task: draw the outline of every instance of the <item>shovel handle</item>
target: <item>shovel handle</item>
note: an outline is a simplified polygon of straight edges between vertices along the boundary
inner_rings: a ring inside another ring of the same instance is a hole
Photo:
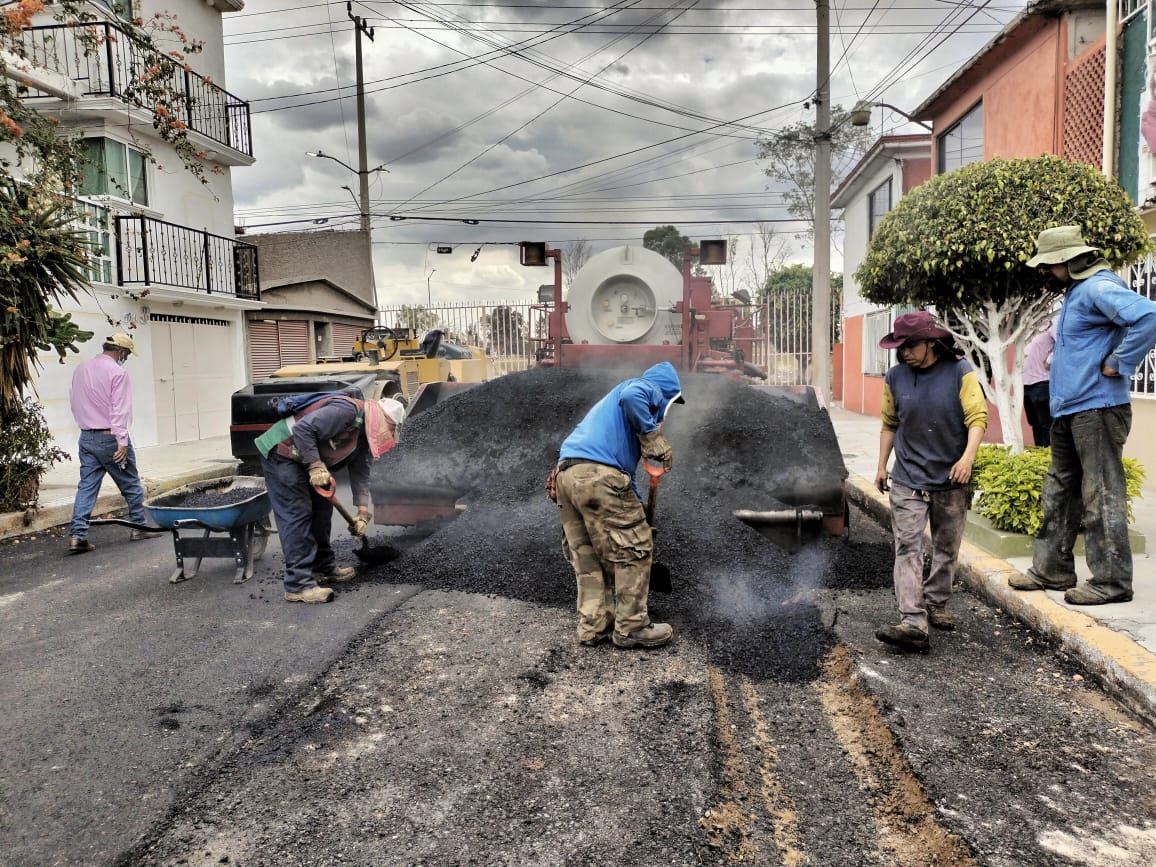
[[[335,480],[331,478],[329,485],[325,487],[320,487],[314,486],[314,490],[321,496],[329,501],[351,528],[355,525],[355,519],[341,501],[336,498],[337,485]]]

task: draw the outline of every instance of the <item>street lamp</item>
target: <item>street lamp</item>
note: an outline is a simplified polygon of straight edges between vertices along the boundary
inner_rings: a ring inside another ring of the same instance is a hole
[[[430,281],[433,275],[437,269],[432,269],[427,277],[427,309],[432,308],[432,292],[430,288]]]
[[[861,100],[855,104],[850,113],[850,125],[862,127],[869,125],[872,107],[882,107],[902,116],[908,120],[921,126],[930,132],[934,130],[932,126],[916,119],[906,112],[884,102],[876,102]]]
[[[368,178],[371,173],[382,171],[389,173],[384,164],[371,169],[360,171],[338,158],[318,150],[306,152],[307,156],[334,161],[351,172],[359,176],[360,197],[359,202],[360,227],[362,231],[368,232],[370,228],[370,216],[368,182]]]

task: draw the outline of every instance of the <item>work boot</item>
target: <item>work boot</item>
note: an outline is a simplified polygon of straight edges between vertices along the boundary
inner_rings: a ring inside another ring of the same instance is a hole
[[[312,577],[318,584],[337,583],[343,583],[351,580],[356,577],[356,568],[348,566],[335,566],[325,572],[313,572]]]
[[[1113,595],[1106,595],[1098,591],[1095,585],[1086,583],[1064,593],[1064,600],[1068,603],[1074,605],[1091,605],[1125,603],[1133,600],[1133,594],[1131,590]]]
[[[898,647],[902,649],[922,653],[929,653],[930,645],[927,633],[910,624],[901,623],[895,626],[884,627],[877,630],[874,636],[881,642]]]
[[[1048,578],[1039,574],[1030,567],[1025,573],[1013,575],[1008,579],[1008,583],[1011,588],[1022,591],[1039,590],[1065,590],[1075,587],[1077,583],[1077,579],[1074,575],[1056,579]]]
[[[670,642],[673,636],[673,629],[669,624],[661,623],[652,623],[628,634],[623,634],[615,630],[612,636],[613,644],[619,648],[653,648],[662,646]]]
[[[955,618],[947,611],[946,605],[935,606],[927,605],[927,614],[929,623],[932,627],[943,630],[954,630],[956,626]]]
[[[130,541],[138,541],[152,539],[165,534],[167,531],[161,528],[143,530],[141,529],[132,529],[130,533]]]
[[[95,546],[91,544],[88,540],[77,537],[71,537],[69,541],[69,554],[80,554],[89,552],[95,550]]]
[[[312,586],[297,592],[292,592],[286,591],[284,595],[285,601],[290,602],[298,602],[318,604],[328,602],[332,599],[334,594],[332,589],[316,586]]]
[[[587,638],[579,639],[579,644],[583,646],[591,647],[599,645],[610,639],[614,631],[614,621],[610,620],[608,624],[603,630],[596,633],[591,637]]]

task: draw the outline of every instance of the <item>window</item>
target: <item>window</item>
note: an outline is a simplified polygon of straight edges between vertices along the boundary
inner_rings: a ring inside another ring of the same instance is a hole
[[[869,223],[868,238],[872,237],[879,222],[892,208],[892,181],[890,178],[869,194]]]
[[[890,309],[867,314],[864,321],[863,372],[868,375],[884,375],[892,364],[892,351],[879,347],[879,341],[890,333],[893,313]]]
[[[983,160],[983,122],[982,103],[979,103],[937,139],[937,171],[941,174],[949,172],[969,163]]]
[[[147,167],[147,157],[143,152],[117,141],[106,138],[89,138],[83,140],[83,173],[81,191],[83,195],[105,195],[123,199],[144,206],[148,206]]]
[[[87,274],[92,283],[114,284],[112,252],[112,215],[108,209],[93,203],[77,200],[75,206],[77,217],[74,226],[83,233],[89,243]]]

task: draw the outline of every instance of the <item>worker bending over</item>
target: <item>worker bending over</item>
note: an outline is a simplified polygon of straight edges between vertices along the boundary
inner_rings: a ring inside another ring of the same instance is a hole
[[[659,647],[670,641],[674,632],[668,624],[650,622],[647,605],[654,538],[633,478],[641,456],[672,468],[672,450],[660,427],[672,402],[683,403],[678,375],[671,363],[662,362],[645,371],[641,377],[623,381],[594,406],[561,445],[559,462],[548,484],[559,507],[565,539],[577,580],[578,641],[590,647],[611,638],[616,647]]]
[[[397,400],[362,401],[346,395],[326,395],[307,404],[288,418],[283,418],[255,441],[262,457],[266,484],[275,516],[285,564],[284,595],[288,602],[322,603],[330,601],[334,591],[319,584],[348,581],[354,577],[355,568],[336,565],[336,556],[330,542],[333,502],[322,492],[333,489],[332,473],[346,467],[357,513],[349,531],[356,537],[364,536],[370,522],[369,499],[370,471],[373,462],[393,446],[406,411]]]

